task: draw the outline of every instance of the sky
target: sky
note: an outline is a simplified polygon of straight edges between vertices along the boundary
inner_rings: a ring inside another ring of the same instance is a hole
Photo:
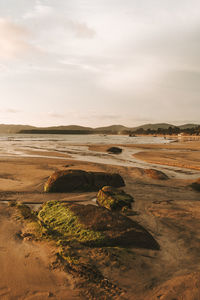
[[[0,123],[9,124],[28,124],[38,126],[50,126],[75,124],[94,127],[115,124],[120,124],[132,127],[146,123],[166,122],[178,125],[186,123],[200,123],[200,4],[199,0],[54,0],[0,0]]]

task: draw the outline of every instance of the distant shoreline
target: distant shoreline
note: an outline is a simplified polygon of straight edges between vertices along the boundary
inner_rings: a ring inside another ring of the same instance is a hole
[[[86,134],[84,135],[92,134],[96,134],[96,133],[92,131],[82,130],[39,130],[41,129],[37,130],[37,129],[35,130],[22,130],[19,132],[17,133],[22,134]]]

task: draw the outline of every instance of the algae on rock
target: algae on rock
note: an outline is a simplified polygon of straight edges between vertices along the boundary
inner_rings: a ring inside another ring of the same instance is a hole
[[[131,209],[131,205],[134,201],[132,196],[126,193],[122,190],[117,189],[110,186],[105,186],[98,192],[97,197],[97,201],[98,205],[106,208],[110,210],[122,210],[125,208]]]
[[[45,203],[41,209],[38,214],[38,219],[42,222],[43,226],[47,227],[53,235],[65,240],[76,241],[80,243],[86,244],[97,245],[104,240],[104,235],[100,232],[87,229],[81,224],[77,216],[70,209],[70,207],[63,204],[58,201],[50,201]]]

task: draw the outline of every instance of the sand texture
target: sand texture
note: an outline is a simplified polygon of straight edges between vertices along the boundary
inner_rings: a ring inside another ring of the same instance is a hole
[[[189,186],[196,178],[200,177],[200,141],[192,142],[173,143],[168,145],[121,145],[124,151],[135,150],[134,158],[145,163],[144,167],[157,169],[163,172],[168,176],[167,180],[154,179],[148,176],[142,171],[143,165],[137,166],[122,164],[103,164],[98,161],[94,162],[75,160],[61,154],[54,158],[49,156],[56,156],[56,153],[39,152],[40,157],[0,157],[0,164],[0,286],[0,299],[29,299],[119,299],[142,300],[200,300],[200,253],[199,249],[200,237],[200,193]],[[79,169],[87,171],[97,171],[118,173],[124,178],[126,185],[123,190],[134,197],[131,219],[137,222],[149,232],[160,246],[160,250],[155,250],[132,247],[128,249],[115,249],[116,253],[104,248],[80,249],[79,254],[83,256],[81,262],[95,265],[104,277],[111,283],[99,288],[99,296],[94,282],[83,285],[81,280],[75,271],[70,273],[59,264],[55,264],[57,249],[53,241],[37,240],[21,237],[25,227],[25,223],[17,217],[15,209],[7,205],[12,201],[20,201],[29,205],[33,209],[38,209],[41,203],[51,200],[59,200],[67,203],[88,204],[95,204],[96,192],[76,193],[43,193],[43,187],[49,176],[56,170]],[[91,145],[89,149],[97,156],[105,153],[108,146]],[[90,290],[98,294],[92,296]],[[121,159],[118,155],[116,160]]]

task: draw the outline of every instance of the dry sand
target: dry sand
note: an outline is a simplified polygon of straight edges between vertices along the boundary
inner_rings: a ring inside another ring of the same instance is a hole
[[[191,180],[189,175],[182,179],[171,178],[165,182],[141,176],[136,168],[130,167],[98,164],[72,160],[47,158],[44,154],[43,158],[1,157],[0,162],[0,266],[0,299],[81,299],[77,290],[73,289],[71,279],[62,270],[50,268],[56,252],[51,244],[21,240],[18,234],[22,229],[22,224],[16,220],[12,213],[12,209],[7,207],[6,201],[19,200],[35,206],[39,203],[53,199],[83,203],[92,203],[97,193],[71,194],[43,194],[43,185],[50,174],[56,170],[71,168],[96,171],[118,172],[122,175],[126,183],[125,190],[133,196],[135,200],[133,208],[135,215],[130,218],[137,221],[149,231],[160,244],[161,250],[157,251],[141,249],[132,249],[134,257],[127,262],[127,266],[119,266],[105,261],[99,265],[104,275],[126,291],[124,295],[125,299],[142,300],[160,299],[165,300],[200,300],[200,253],[199,249],[200,241],[200,193],[192,190],[189,186]],[[200,142],[186,142],[167,145],[124,145],[122,146],[141,150],[135,155],[140,159],[158,164],[176,166],[199,170],[200,166]],[[92,145],[89,150],[105,151],[108,146],[102,146]]]

